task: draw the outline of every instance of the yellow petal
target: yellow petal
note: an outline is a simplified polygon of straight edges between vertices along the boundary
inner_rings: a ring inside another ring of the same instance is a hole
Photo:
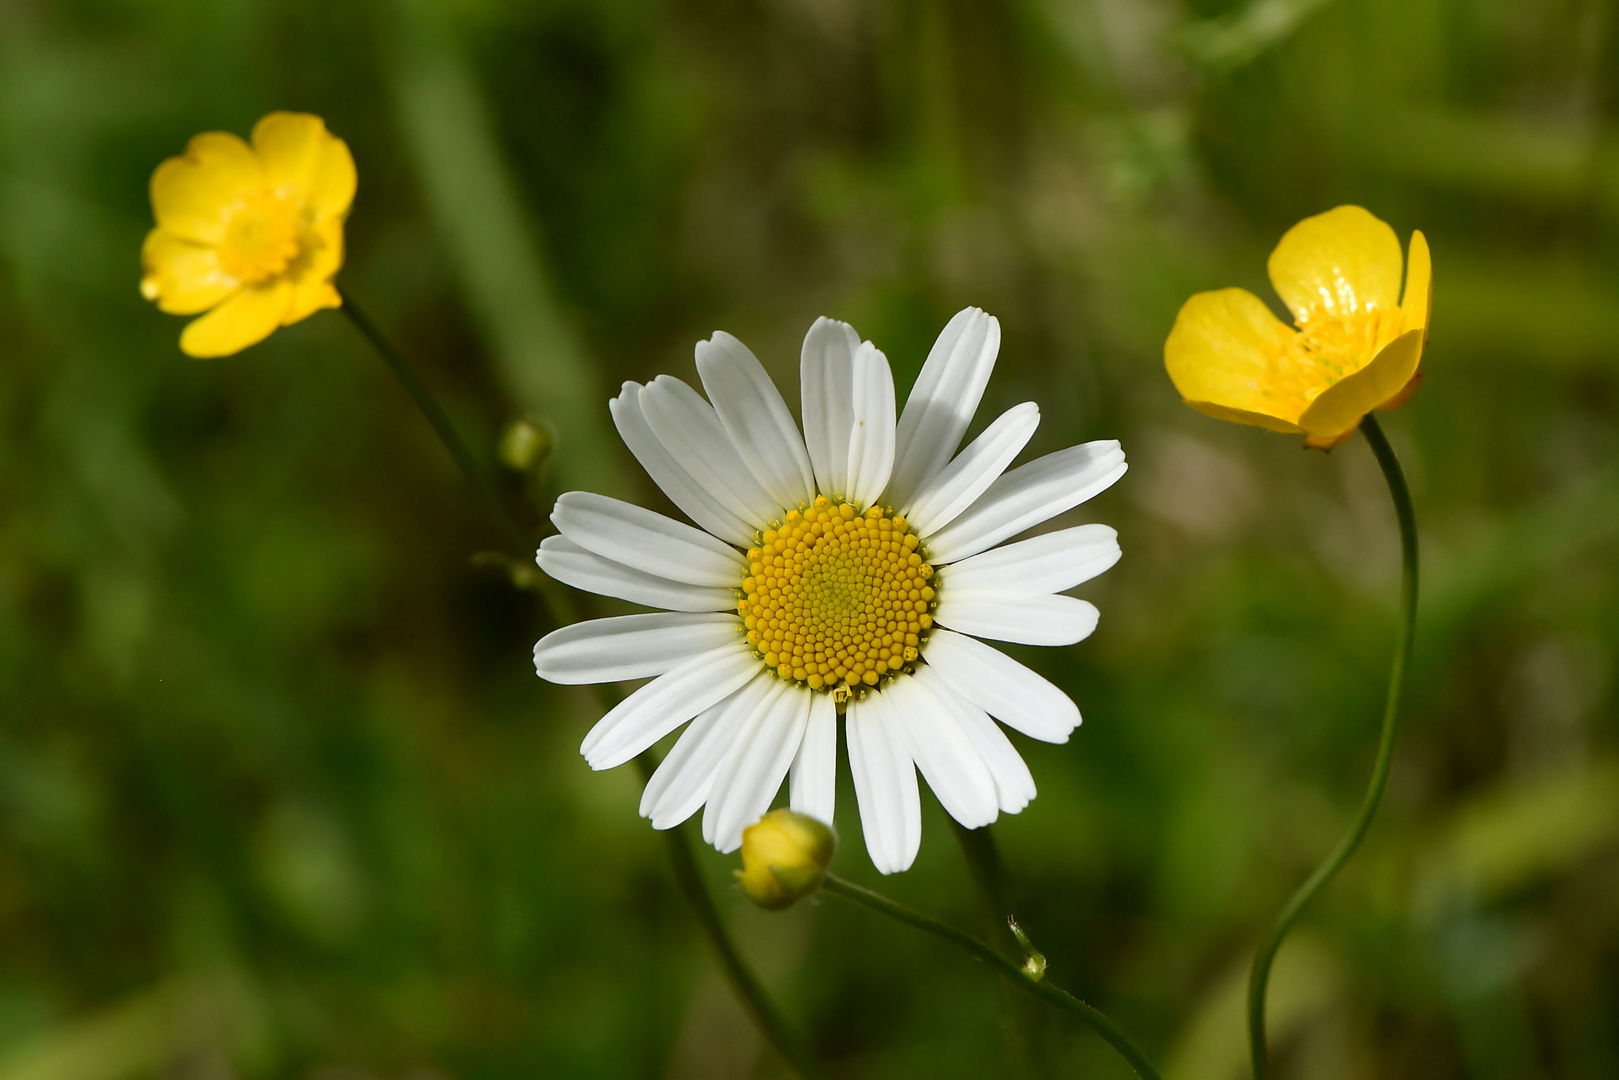
[[[263,176],[258,158],[243,140],[229,133],[204,133],[191,138],[184,155],[165,160],[155,171],[150,182],[151,200],[158,225],[179,237],[208,245],[218,243],[224,235],[226,220],[246,192],[262,185]]]
[[[322,141],[327,135],[322,118],[310,114],[287,112],[274,112],[259,119],[252,132],[251,142],[263,166],[267,183],[280,193],[293,195],[301,199],[308,190],[309,182],[320,154]]]
[[[1432,293],[1431,259],[1428,245],[1421,231],[1414,231],[1410,243],[1405,287],[1401,302],[1404,319],[1404,325],[1407,330],[1420,328],[1425,330],[1424,343],[1431,309]]]
[[[1299,425],[1312,436],[1332,437],[1353,429],[1366,414],[1401,392],[1412,378],[1420,361],[1424,331],[1417,329],[1406,332],[1387,346],[1365,367],[1343,378],[1317,396],[1299,419]]]
[[[1300,434],[1303,430],[1295,424],[1269,415],[1227,407],[1210,402],[1186,399],[1184,403],[1194,409],[1216,418],[1247,425],[1255,426],[1286,434]]]
[[[1398,240],[1392,228],[1359,206],[1341,206],[1322,214],[1302,220],[1285,234],[1267,261],[1272,284],[1301,327],[1313,317],[1332,316],[1341,318],[1370,309],[1390,309],[1396,305],[1403,268]]]
[[[281,193],[295,198],[309,212],[308,220],[316,221],[345,215],[353,198],[357,177],[352,157],[345,143],[329,133],[320,117],[305,113],[276,112],[266,116],[257,123],[252,134],[253,145],[262,161],[268,182]]]
[[[357,171],[349,148],[343,140],[328,135],[322,147],[321,154],[311,181],[307,202],[317,220],[329,217],[341,219],[347,215],[357,187]]]
[[[1358,421],[1356,427],[1344,431],[1334,436],[1307,436],[1304,442],[1305,448],[1329,452],[1346,442],[1351,438],[1358,427]]]
[[[1270,427],[1274,430],[1291,431],[1304,401],[1293,403],[1277,382],[1276,358],[1295,335],[1253,293],[1234,288],[1196,294],[1185,303],[1165,344],[1165,368],[1188,405],[1220,418]]]
[[[1425,373],[1419,369],[1401,390],[1392,397],[1379,404],[1376,411],[1390,411],[1400,408],[1410,400],[1423,381]]]
[[[290,325],[321,309],[340,307],[342,298],[330,281],[343,262],[343,228],[340,219],[329,218],[304,233],[300,257],[288,270],[294,285],[294,297],[288,310],[283,316],[281,325]]]
[[[183,315],[196,314],[215,306],[236,290],[241,283],[221,270],[215,247],[193,243],[158,228],[149,233],[143,245],[141,291],[147,299],[154,300],[162,311]]]
[[[191,322],[182,333],[180,344],[185,354],[198,358],[211,358],[231,355],[265,338],[277,328],[290,304],[294,287],[289,280],[279,279],[260,287],[245,288],[207,314]]]

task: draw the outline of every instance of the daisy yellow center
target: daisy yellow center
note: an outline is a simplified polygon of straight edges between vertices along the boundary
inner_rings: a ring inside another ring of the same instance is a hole
[[[301,218],[298,206],[293,200],[268,192],[256,192],[247,196],[227,224],[224,236],[218,247],[219,264],[225,272],[245,283],[256,284],[283,273],[300,252]]]
[[[933,570],[921,557],[918,537],[910,531],[904,518],[874,506],[861,514],[849,503],[836,504],[822,496],[806,511],[790,511],[781,527],[763,532],[758,546],[749,551],[749,572],[737,610],[744,620],[748,640],[769,668],[814,690],[833,689],[846,693],[860,687],[871,687],[916,659],[932,622]]]

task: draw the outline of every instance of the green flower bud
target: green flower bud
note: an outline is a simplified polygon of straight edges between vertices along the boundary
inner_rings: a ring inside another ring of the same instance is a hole
[[[497,454],[501,462],[515,471],[526,472],[551,452],[554,442],[553,433],[547,425],[528,418],[524,418],[512,422],[504,431],[497,446]]]
[[[829,826],[814,818],[784,808],[769,813],[743,832],[741,852],[743,867],[735,873],[750,900],[768,910],[784,909],[820,888],[837,846],[836,832]]]

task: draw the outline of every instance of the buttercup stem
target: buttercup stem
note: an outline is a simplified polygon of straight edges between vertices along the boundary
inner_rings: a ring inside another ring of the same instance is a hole
[[[987,940],[1005,955],[1018,955],[1018,946],[1008,928],[1007,919],[1012,913],[1009,884],[1004,863],[990,827],[969,829],[951,820],[981,903]],[[1026,1074],[1033,1080],[1042,1080],[1052,1074],[1044,1030],[1044,1016],[1028,1002],[1002,987],[1003,1006]]]
[[[807,1050],[738,953],[701,878],[684,826],[665,831],[667,850],[677,882],[721,960],[725,973],[764,1035],[780,1055],[806,1080],[815,1080],[820,1074]],[[503,525],[521,539],[521,530],[515,525],[441,406],[361,308],[344,294],[341,309],[372,346],[413,399],[469,481]],[[541,594],[560,622],[573,622],[573,606],[561,589],[542,587]],[[649,779],[659,763],[656,754],[650,750],[635,759],[645,778]],[[604,711],[617,703],[618,695],[607,685],[597,687]]]
[[[1331,853],[1298,890],[1281,913],[1255,959],[1251,970],[1248,999],[1248,1029],[1254,1079],[1263,1080],[1268,1072],[1264,1000],[1271,968],[1281,943],[1312,898],[1352,856],[1368,830],[1387,783],[1395,743],[1402,686],[1412,647],[1418,594],[1418,537],[1410,492],[1397,457],[1375,417],[1368,414],[1360,426],[1385,477],[1399,523],[1402,545],[1401,613],[1378,750],[1370,782],[1355,821]]]
[[[667,849],[676,879],[717,953],[729,980],[761,1031],[780,1056],[803,1078],[814,1080],[822,1075],[806,1045],[786,1019],[741,956],[729,935],[699,871],[685,825],[663,831]],[[649,750],[635,759],[644,779],[649,780],[659,764],[656,752]]]
[[[520,536],[521,532],[506,512],[472,454],[437,401],[365,312],[345,292],[340,309],[383,360],[431,425],[442,443],[457,463],[470,483],[504,527]]]
[[[1121,1028],[1103,1013],[1043,978],[1038,981],[992,946],[939,920],[910,908],[884,895],[828,872],[823,886],[826,890],[867,906],[881,913],[954,944],[995,968],[1013,985],[1078,1019],[1108,1042],[1143,1080],[1161,1080],[1158,1071]]]

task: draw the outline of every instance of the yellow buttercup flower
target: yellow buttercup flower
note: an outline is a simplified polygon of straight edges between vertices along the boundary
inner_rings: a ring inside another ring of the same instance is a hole
[[[1390,226],[1358,206],[1342,206],[1300,222],[1286,233],[1268,259],[1269,280],[1293,316],[1296,330],[1282,323],[1258,297],[1240,287],[1200,293],[1185,302],[1165,345],[1166,370],[1188,405],[1218,418],[1306,436],[1307,446],[1328,450],[1348,439],[1369,411],[1398,407],[1413,390],[1426,337],[1431,303],[1431,261],[1424,234],[1414,231],[1404,267],[1398,238]]]
[[[323,308],[339,307],[342,299],[331,281],[343,262],[343,224],[358,182],[348,145],[328,132],[321,117],[276,111],[256,123],[249,143],[230,133],[209,132],[191,138],[184,155],[164,161],[151,176],[150,191],[156,224],[143,245],[141,293],[165,312],[184,315],[206,313],[186,326],[179,343],[186,354],[201,358],[230,355]]]

